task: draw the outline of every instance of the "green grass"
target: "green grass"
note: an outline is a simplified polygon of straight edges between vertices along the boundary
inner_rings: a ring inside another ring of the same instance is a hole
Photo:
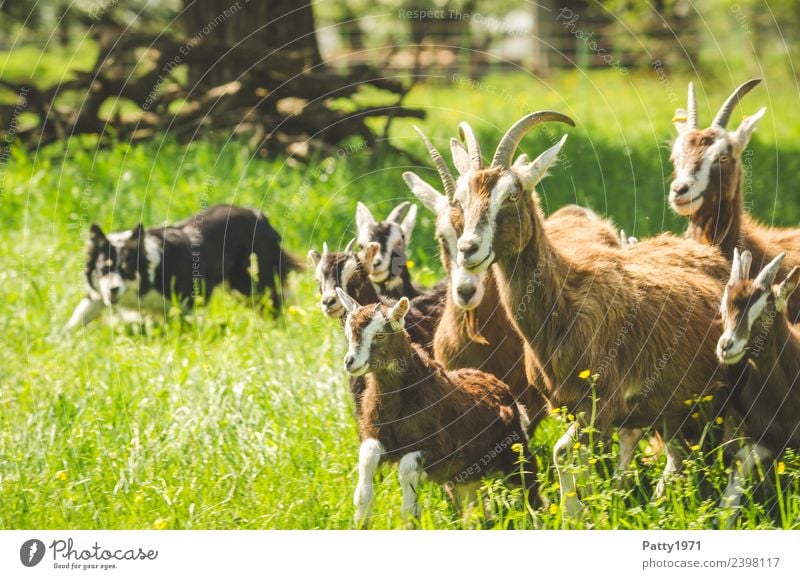
[[[89,136],[36,152],[15,147],[9,165],[0,167],[0,218],[5,226],[0,245],[0,479],[0,528],[196,528],[350,529],[358,436],[341,361],[345,348],[342,331],[317,311],[312,280],[295,277],[286,314],[277,320],[262,317],[235,296],[221,292],[195,313],[135,326],[101,321],[69,337],[59,333],[82,293],[82,251],[89,222],[96,221],[109,230],[178,220],[213,202],[231,202],[262,207],[283,236],[286,247],[300,255],[325,242],[342,248],[353,235],[355,202],[363,199],[380,215],[410,196],[399,177],[409,160],[395,155],[365,153],[353,141],[351,150],[299,166],[253,157],[246,144],[218,135],[184,146],[167,137],[135,148],[123,143],[100,146]],[[421,125],[443,150],[461,119],[473,123],[488,152],[503,130],[525,112],[549,107],[568,113],[578,121],[577,129],[553,125],[528,137],[522,148],[533,154],[565,131],[571,134],[565,150],[569,165],[555,168],[540,190],[549,212],[571,201],[587,205],[613,218],[631,234],[643,236],[685,225],[665,207],[671,115],[683,102],[686,79],[670,79],[679,103],[649,74],[622,76],[612,73],[566,74],[546,82],[520,75],[487,78],[483,87],[473,88],[442,81],[414,88],[408,104],[427,107],[430,116]],[[467,522],[452,510],[440,488],[427,483],[421,490],[423,528],[660,528],[710,528],[719,512],[715,503],[726,477],[718,450],[694,455],[663,501],[652,504],[648,498],[663,467],[663,458],[647,454],[643,443],[633,480],[620,491],[608,477],[595,476],[587,520],[565,524],[556,507],[532,516],[521,508],[520,496],[497,481],[486,481],[484,492],[497,511],[490,521],[475,512]],[[766,104],[770,109],[751,145],[753,187],[747,198],[754,214],[768,222],[797,226],[800,210],[793,179],[800,171],[799,124],[792,113],[796,98],[781,77],[749,94],[742,108],[749,113]],[[790,455],[779,478],[781,505],[772,515],[761,501],[749,501],[738,524],[746,528],[800,528],[800,460]],[[414,277],[429,284],[441,275],[430,215],[422,207],[413,245]],[[394,468],[381,469],[374,508],[376,528],[401,528],[399,486]],[[549,464],[550,448],[565,426],[552,417],[541,426],[533,443],[546,495],[557,504],[557,484]],[[435,184],[434,175],[409,121],[395,121],[392,144],[411,151],[425,164],[415,169]],[[701,93],[701,118],[707,123],[733,83],[748,76],[708,86],[709,100]],[[599,457],[616,458],[616,446],[598,449]]]

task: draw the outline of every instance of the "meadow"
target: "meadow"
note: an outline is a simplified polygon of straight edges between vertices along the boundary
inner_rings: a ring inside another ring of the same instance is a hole
[[[256,206],[266,212],[289,250],[302,257],[311,248],[343,248],[354,234],[355,201],[362,200],[379,216],[410,196],[399,175],[413,169],[432,183],[438,182],[409,120],[393,122],[390,143],[413,154],[423,165],[395,153],[366,151],[357,140],[306,164],[256,156],[244,140],[216,134],[185,145],[169,136],[136,146],[90,136],[32,151],[14,143],[8,163],[0,167],[0,217],[4,226],[0,249],[0,528],[146,529],[351,529],[358,437],[342,361],[346,341],[338,325],[323,317],[316,305],[315,284],[309,275],[294,276],[283,316],[260,316],[242,297],[219,291],[205,307],[136,325],[107,319],[68,336],[61,330],[82,294],[83,249],[89,224],[94,220],[107,230],[127,229],[140,221],[150,225],[178,220],[219,201]],[[511,123],[531,110],[556,109],[575,118],[576,129],[551,124],[527,137],[521,149],[534,155],[566,131],[570,134],[563,159],[538,189],[549,213],[569,202],[587,205],[638,237],[685,227],[664,202],[671,169],[668,159],[674,109],[684,105],[687,78],[660,78],[654,71],[622,75],[611,71],[588,74],[578,71],[543,80],[523,74],[490,75],[477,84],[464,77],[432,78],[412,90],[406,104],[426,108],[429,117],[419,124],[442,150],[462,119],[473,124],[487,152]],[[565,427],[563,417],[551,417],[539,429],[531,444],[538,458],[542,487],[553,505],[535,514],[523,509],[521,497],[495,480],[486,480],[482,492],[495,506],[496,515],[488,520],[475,511],[466,520],[454,511],[437,485],[422,485],[422,529],[496,528],[699,529],[713,527],[726,474],[719,449],[694,453],[660,502],[649,499],[664,462],[642,442],[633,478],[624,485],[596,473],[586,520],[563,522],[549,449]],[[765,105],[769,109],[747,152],[746,208],[766,223],[798,226],[800,202],[794,177],[800,172],[800,124],[791,82],[766,75],[766,82],[746,98],[731,124]],[[748,501],[738,522],[742,528],[800,528],[800,457],[788,455],[778,464],[774,503]],[[431,215],[421,207],[410,256],[414,279],[429,285],[441,277]],[[374,529],[401,529],[399,487],[395,468],[382,468],[376,490]],[[738,75],[699,84],[700,120],[707,124],[730,89],[749,77]],[[597,459],[617,457],[615,446],[597,449]]]

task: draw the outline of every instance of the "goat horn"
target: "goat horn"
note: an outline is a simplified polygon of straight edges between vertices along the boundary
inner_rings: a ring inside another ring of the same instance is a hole
[[[697,129],[698,125],[697,104],[695,90],[693,82],[689,82],[688,88],[687,109],[687,129]]]
[[[345,249],[345,253],[351,253],[354,245],[356,241],[356,237],[350,240]]]
[[[461,140],[466,142],[467,148],[470,158],[470,169],[479,170],[483,168],[483,161],[480,146],[472,128],[467,122],[463,122],[458,125],[459,136]]]
[[[454,178],[449,168],[440,153],[431,142],[415,124],[413,127],[422,139],[428,150],[430,156],[435,166],[443,184],[445,193],[448,198],[452,199],[455,193],[456,186]]]
[[[754,78],[741,85],[726,99],[716,116],[712,124],[714,126],[722,128],[726,128],[733,109],[740,100],[745,95],[763,80],[759,78]]]
[[[554,111],[539,111],[525,116],[514,124],[506,133],[501,140],[495,153],[492,163],[493,167],[509,168],[512,162],[513,157],[522,139],[527,132],[537,125],[546,122],[556,121],[564,123],[574,127],[575,125],[574,121],[567,116]]]

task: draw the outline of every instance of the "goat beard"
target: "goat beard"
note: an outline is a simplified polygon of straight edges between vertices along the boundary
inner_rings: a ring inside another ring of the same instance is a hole
[[[474,310],[470,310],[466,312],[466,320],[465,329],[470,340],[483,345],[488,345],[489,343],[481,333],[477,323],[477,318]]]

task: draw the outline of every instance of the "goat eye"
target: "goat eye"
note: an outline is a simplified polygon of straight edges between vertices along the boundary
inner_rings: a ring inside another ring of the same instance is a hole
[[[728,156],[724,154],[721,154],[719,157],[719,161],[722,163],[724,163],[728,161]]]
[[[375,339],[380,340],[384,339],[385,335],[384,333],[378,333],[375,335]]]
[[[513,203],[517,202],[519,198],[519,194],[515,192],[516,193],[512,193],[507,197],[507,201],[509,201]]]

